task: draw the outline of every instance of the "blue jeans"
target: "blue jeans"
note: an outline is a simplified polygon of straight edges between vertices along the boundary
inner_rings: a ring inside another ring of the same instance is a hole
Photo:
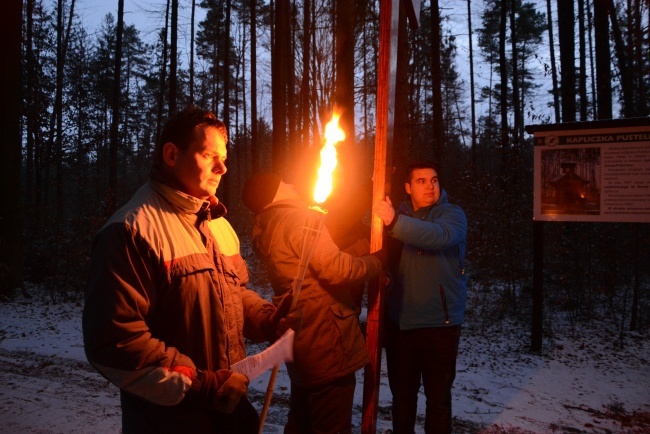
[[[386,321],[385,345],[389,384],[393,398],[392,409],[394,434],[413,434],[417,411],[418,390],[423,383],[426,399],[425,434],[451,434],[452,410],[451,388],[456,374],[456,364],[461,326],[427,328],[412,330],[399,330],[395,324]]]

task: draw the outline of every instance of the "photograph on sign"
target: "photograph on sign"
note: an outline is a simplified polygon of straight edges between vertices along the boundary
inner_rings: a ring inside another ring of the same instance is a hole
[[[557,149],[542,151],[541,156],[542,161],[541,168],[541,213],[546,215],[571,214],[596,215],[600,214],[600,148],[596,147],[589,148],[579,148],[567,150]]]
[[[600,129],[543,131],[535,133],[534,164],[534,193],[533,218],[539,221],[631,222],[650,222],[650,125],[622,128],[604,128]]]

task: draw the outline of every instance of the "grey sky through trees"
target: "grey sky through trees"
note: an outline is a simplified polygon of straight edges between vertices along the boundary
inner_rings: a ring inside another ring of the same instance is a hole
[[[457,49],[456,63],[464,93],[463,99],[458,103],[463,114],[463,129],[469,131],[471,126],[469,113],[470,93],[468,20],[467,20],[467,0],[441,0],[440,5],[443,22],[443,37],[449,35],[454,36]],[[134,25],[145,42],[152,42],[164,24],[166,0],[125,0],[125,25]],[[540,46],[536,56],[527,66],[533,71],[535,81],[541,85],[526,104],[526,111],[531,107],[536,116],[552,116],[553,109],[549,106],[553,103],[551,92],[552,84],[550,74],[545,74],[545,65],[550,65],[550,56],[548,52],[548,33],[544,32],[544,41]],[[474,40],[473,45],[474,55],[475,91],[478,96],[482,87],[489,86],[498,80],[498,74],[490,69],[490,65],[484,58],[478,46],[478,36],[477,29],[482,25],[481,18],[485,5],[483,0],[471,0]],[[83,25],[91,36],[97,31],[107,13],[116,14],[118,0],[76,0],[75,7]],[[179,60],[181,68],[187,68],[189,64],[190,18],[191,0],[179,0]],[[258,56],[262,58],[258,70],[258,77],[262,82],[269,81],[266,85],[260,85],[260,115],[270,118],[270,93],[265,90],[270,84],[270,68],[267,73],[263,59],[266,54],[264,49],[258,49]],[[487,113],[489,106],[489,101],[478,101],[476,107],[477,118]],[[546,0],[527,0],[536,5],[537,10],[546,14]],[[198,0],[195,22],[196,30],[200,21],[204,19],[206,13],[198,5]],[[553,1],[554,24],[557,20],[556,1]],[[523,124],[541,123],[526,117]],[[54,0],[46,0],[50,8],[55,6]],[[429,7],[429,1],[423,1],[423,7]],[[197,68],[200,68],[200,59],[195,59],[198,63]],[[556,34],[555,40],[556,46],[559,39]]]

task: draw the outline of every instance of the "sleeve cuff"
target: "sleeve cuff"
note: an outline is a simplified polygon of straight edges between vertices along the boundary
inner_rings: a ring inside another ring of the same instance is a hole
[[[392,231],[398,219],[399,215],[398,213],[395,213],[394,217],[390,223],[390,224],[386,226],[386,228],[388,231]]]

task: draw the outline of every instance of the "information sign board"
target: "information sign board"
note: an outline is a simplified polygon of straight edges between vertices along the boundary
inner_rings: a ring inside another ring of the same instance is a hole
[[[650,119],[642,119],[637,122],[588,122],[572,124],[560,124],[528,127],[526,131],[534,133],[534,219],[541,221],[629,222],[650,222]]]

